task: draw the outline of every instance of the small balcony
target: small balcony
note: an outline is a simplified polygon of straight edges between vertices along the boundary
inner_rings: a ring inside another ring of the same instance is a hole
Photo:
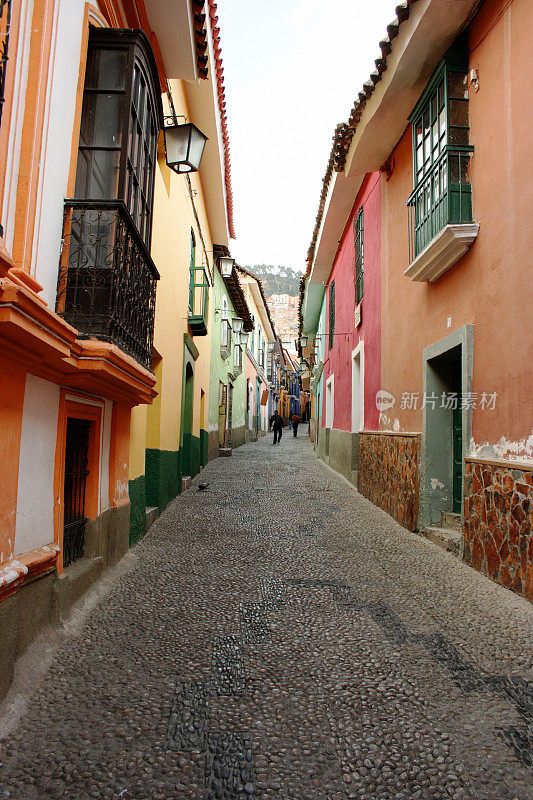
[[[208,313],[209,285],[205,269],[203,266],[190,268],[189,298],[188,313],[188,323],[193,336],[206,336],[208,331],[207,324]]]
[[[220,349],[222,359],[226,359],[231,355],[232,332],[231,324],[228,319],[223,319],[221,323],[221,342]]]
[[[56,312],[78,330],[80,338],[94,337],[114,343],[149,371],[152,367],[152,351],[154,326],[156,286],[159,274],[146,247],[123,201],[89,201],[65,200],[62,246],[57,287]]]
[[[472,219],[472,189],[468,177],[469,164],[473,148],[465,145],[461,148],[447,148],[412,193],[407,203],[409,216],[409,266],[404,274],[414,280],[434,282],[465,254],[476,237],[479,227]]]

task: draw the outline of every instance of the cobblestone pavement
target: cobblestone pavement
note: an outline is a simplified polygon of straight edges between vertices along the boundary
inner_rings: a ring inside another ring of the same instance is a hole
[[[459,798],[507,800],[531,798],[533,698],[531,661],[532,613],[527,602],[498,587],[435,546],[404,530],[318,462],[307,440],[285,436],[275,449],[269,437],[210,464],[187,492],[173,502],[136,549],[137,561],[131,572],[118,578],[110,594],[93,610],[79,636],[64,642],[19,726],[0,745],[0,796],[28,800],[59,798],[113,800],[243,799],[338,800],[346,798],[400,800]],[[209,480],[207,491],[197,491],[199,480]]]

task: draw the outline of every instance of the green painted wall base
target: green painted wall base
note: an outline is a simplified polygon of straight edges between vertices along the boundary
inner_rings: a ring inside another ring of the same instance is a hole
[[[144,474],[129,482],[130,512],[130,520],[129,543],[130,547],[134,545],[145,533],[146,529],[146,479]]]
[[[200,438],[188,433],[184,433],[183,437],[182,456],[182,475],[193,477],[199,473],[201,465],[201,447]]]
[[[145,457],[146,481],[146,505],[158,507],[162,511],[174,497],[181,492],[181,451],[165,451],[157,449],[147,449]]]

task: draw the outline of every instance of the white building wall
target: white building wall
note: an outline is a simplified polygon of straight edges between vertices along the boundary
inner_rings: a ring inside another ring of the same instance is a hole
[[[29,551],[54,541],[53,516],[54,499],[53,495],[55,460],[60,392],[60,387],[34,376],[28,375],[26,381],[21,436],[15,543],[15,555]]]
[[[58,12],[54,21],[47,93],[48,105],[44,122],[44,130],[40,161],[41,167],[38,188],[38,203],[33,238],[32,272],[43,287],[42,297],[52,309],[55,303],[63,219],[63,202],[66,196],[70,161],[83,28],[85,0],[59,0]]]
[[[33,7],[33,0],[21,0],[20,15],[20,26],[17,45],[16,58],[11,57],[9,68],[15,68],[14,91],[14,97],[9,132],[3,205],[1,217],[1,222],[5,232],[5,239],[8,252],[12,251],[14,236],[17,194],[21,152],[21,143],[25,106],[26,91],[28,74]]]

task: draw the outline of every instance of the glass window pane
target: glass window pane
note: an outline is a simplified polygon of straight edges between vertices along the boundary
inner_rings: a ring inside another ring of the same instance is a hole
[[[90,199],[112,199],[117,197],[120,152],[104,150],[79,150],[78,157],[75,191],[75,197]]]
[[[468,139],[469,133],[468,129],[462,128],[458,128],[450,127],[449,136],[449,142],[451,146],[458,145],[462,146],[464,145],[468,145]]]
[[[448,90],[449,98],[461,98],[468,99],[467,78],[467,74],[460,72],[448,72]]]
[[[86,69],[85,83],[85,87],[105,89],[124,89],[126,80],[128,56],[127,50],[95,49],[93,48],[89,50]]]
[[[416,125],[416,145],[418,148],[421,144],[422,140],[422,122],[420,119],[419,121]]]
[[[449,106],[449,115],[450,125],[455,125],[468,127],[468,100],[450,99]]]
[[[83,103],[80,136],[80,145],[98,147],[121,147],[121,121],[124,110],[124,94],[103,94],[90,92],[85,94]]]

